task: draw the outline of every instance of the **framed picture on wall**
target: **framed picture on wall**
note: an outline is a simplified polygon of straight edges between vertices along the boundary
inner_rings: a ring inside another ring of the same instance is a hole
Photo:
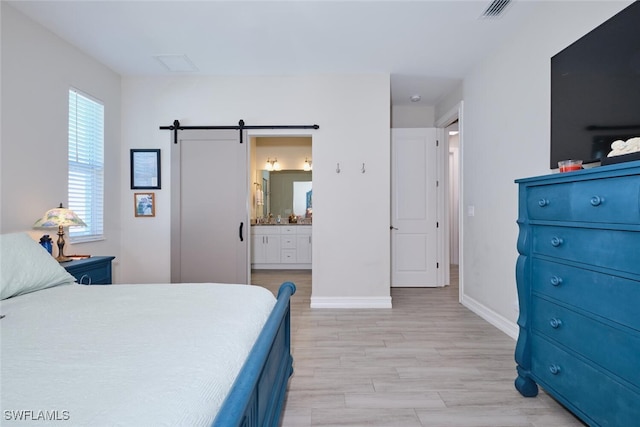
[[[131,189],[161,189],[161,176],[160,153],[160,149],[130,149],[130,167]]]
[[[150,192],[148,193],[134,193],[134,207],[135,217],[155,217],[155,193]]]

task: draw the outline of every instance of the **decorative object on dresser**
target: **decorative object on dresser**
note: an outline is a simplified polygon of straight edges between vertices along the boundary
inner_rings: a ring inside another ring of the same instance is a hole
[[[52,254],[53,249],[51,237],[47,234],[45,234],[40,238],[39,242],[43,248],[45,248],[49,254]]]
[[[604,165],[619,163],[626,161],[640,160],[640,137],[633,137],[626,141],[618,140],[613,142],[611,146],[611,152],[606,156],[608,157],[602,159],[601,164]]]
[[[48,210],[34,225],[33,228],[58,228],[58,238],[57,242],[58,250],[58,255],[55,259],[59,262],[67,262],[72,259],[64,255],[64,247],[65,243],[64,236],[64,227],[77,226],[86,227],[86,224],[71,210],[63,207],[62,203],[58,206],[60,207]]]
[[[70,274],[74,276],[79,284],[88,285],[105,285],[112,284],[112,260],[116,257],[110,256],[95,256],[84,259],[74,260],[65,264],[64,267]]]
[[[523,396],[537,396],[538,384],[590,426],[624,426],[637,425],[640,415],[640,317],[637,310],[640,305],[640,263],[637,256],[640,243],[640,162],[635,161],[579,171],[568,174],[556,174],[519,180],[518,253],[516,276],[520,313],[518,320],[519,334],[515,352],[518,375],[514,385]]]

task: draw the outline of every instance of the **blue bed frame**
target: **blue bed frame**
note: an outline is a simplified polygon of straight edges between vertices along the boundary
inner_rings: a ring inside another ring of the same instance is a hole
[[[255,427],[278,426],[284,402],[288,380],[293,372],[293,360],[290,350],[290,298],[296,291],[295,285],[290,282],[284,282],[279,289],[276,304],[233,385],[213,422],[212,427]]]

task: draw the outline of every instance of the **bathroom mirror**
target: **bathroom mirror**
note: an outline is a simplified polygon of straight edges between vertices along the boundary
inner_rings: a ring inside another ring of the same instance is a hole
[[[305,217],[306,205],[312,201],[306,199],[311,197],[310,193],[312,186],[312,171],[293,170],[271,171],[261,170],[259,173],[259,182],[263,182],[263,189],[266,188],[266,193],[264,196],[264,203],[262,211],[263,216],[267,217],[270,211],[274,218],[279,215],[283,218],[287,218],[291,213]],[[297,189],[294,200],[294,185]]]

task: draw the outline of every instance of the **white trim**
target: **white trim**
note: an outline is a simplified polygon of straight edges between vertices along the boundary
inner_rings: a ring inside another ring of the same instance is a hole
[[[350,308],[350,309],[354,308],[358,309],[371,308],[379,309],[384,308],[392,309],[391,297],[313,297],[312,295],[311,300],[310,308]]]
[[[250,142],[251,138],[260,137],[308,137],[312,139],[312,158],[314,158],[313,153],[313,141],[315,129],[246,129],[246,143]],[[310,269],[312,272],[312,293],[313,291],[313,273],[312,264],[280,264],[275,267],[264,264],[251,264],[251,240],[249,231],[249,239],[247,247],[248,255],[248,283],[251,283],[251,269]],[[253,177],[249,176],[249,171],[251,168],[251,153],[249,148],[247,158],[248,183],[253,183]],[[249,188],[247,202],[247,208],[249,219],[251,215],[251,188]],[[313,243],[315,239],[312,236],[312,254],[313,252]]]
[[[504,317],[472,298],[465,295],[462,300],[461,303],[470,310],[515,340],[517,339],[519,331],[518,325]]]
[[[459,126],[459,156],[458,160],[459,174],[458,180],[459,184],[459,203],[458,207],[459,211],[459,223],[458,227],[459,233],[459,254],[458,258],[459,262],[459,302],[462,303],[464,294],[464,220],[463,210],[464,192],[464,164],[463,109],[463,101],[460,102],[436,121],[436,126],[443,128],[449,125],[457,118]],[[448,180],[448,176],[445,176],[446,182],[447,189],[449,184]],[[448,151],[448,142],[447,144],[447,153]]]

